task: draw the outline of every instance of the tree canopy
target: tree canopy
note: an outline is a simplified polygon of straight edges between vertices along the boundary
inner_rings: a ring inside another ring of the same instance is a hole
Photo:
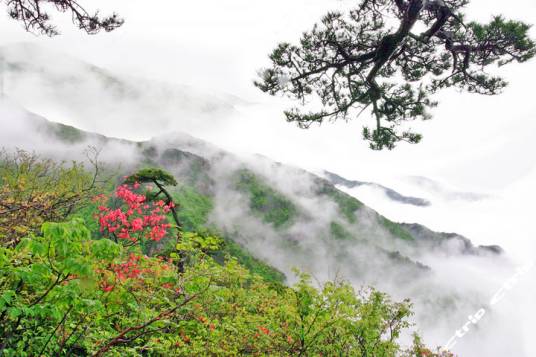
[[[9,16],[13,19],[22,22],[26,31],[42,34],[49,36],[53,36],[59,33],[55,25],[51,24],[48,10],[52,9],[63,13],[68,12],[71,14],[73,23],[80,29],[90,34],[95,34],[103,30],[109,32],[121,26],[124,21],[115,13],[109,16],[101,17],[98,11],[92,13],[87,10],[75,0],[4,0],[7,6]]]
[[[365,126],[362,134],[373,150],[393,149],[399,141],[418,143],[423,136],[408,129],[406,121],[430,118],[429,109],[437,105],[431,96],[442,89],[452,87],[473,93],[492,95],[500,93],[507,83],[503,78],[490,74],[485,70],[491,65],[501,66],[514,62],[524,62],[536,55],[536,44],[529,36],[530,25],[496,16],[488,23],[466,22],[462,10],[470,0],[361,0],[360,5],[348,13],[330,12],[310,31],[304,33],[298,44],[280,43],[270,56],[271,67],[263,70],[255,85],[271,95],[282,94],[301,101],[301,108],[296,107],[284,112],[288,121],[297,123],[299,127],[308,128],[313,124],[340,119],[348,120],[359,116],[364,112],[371,112],[376,121],[372,128]],[[320,109],[308,112],[302,108],[317,102],[322,105]]]

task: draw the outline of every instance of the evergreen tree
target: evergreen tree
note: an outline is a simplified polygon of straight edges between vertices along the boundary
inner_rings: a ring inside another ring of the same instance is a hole
[[[50,23],[50,17],[48,11],[52,9],[63,13],[67,12],[71,14],[73,23],[76,26],[89,34],[95,34],[103,30],[109,32],[119,27],[123,24],[123,20],[115,13],[109,16],[103,17],[99,16],[98,11],[91,13],[87,10],[75,0],[4,0],[7,6],[9,16],[13,19],[22,22],[26,31],[52,36],[59,34],[57,27]]]
[[[431,118],[427,110],[438,104],[430,97],[441,89],[452,87],[474,93],[493,95],[500,93],[507,84],[502,78],[488,74],[486,70],[491,64],[501,66],[514,62],[525,62],[536,54],[536,44],[529,37],[530,26],[520,21],[509,20],[497,15],[487,24],[466,21],[462,10],[469,0],[361,0],[360,6],[346,14],[330,12],[310,31],[303,34],[299,44],[280,43],[270,56],[272,66],[264,71],[255,83],[260,89],[272,95],[283,94],[300,101],[302,106],[311,99],[321,102],[322,109],[307,113],[295,107],[285,112],[287,120],[307,129],[312,124],[358,117],[363,112],[370,111],[375,119],[374,128],[364,127],[363,136],[374,150],[393,149],[399,141],[418,143],[422,136],[401,125],[410,120]]]

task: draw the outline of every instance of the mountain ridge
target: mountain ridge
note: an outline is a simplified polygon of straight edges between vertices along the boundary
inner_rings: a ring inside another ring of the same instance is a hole
[[[219,178],[213,177],[213,166],[218,166],[217,162],[225,161],[235,168],[226,173],[232,190],[243,203],[261,223],[271,225],[274,233],[286,237],[287,244],[302,244],[300,238],[306,230],[295,232],[297,223],[302,225],[315,220],[316,213],[305,205],[289,196],[289,192],[281,191],[271,178],[258,172],[256,168],[242,162],[231,154],[216,148],[207,149],[210,145],[191,136],[182,134],[178,135],[170,134],[168,138],[155,138],[149,141],[134,142],[121,139],[114,139],[98,134],[85,132],[68,125],[53,123],[33,114],[32,120],[37,123],[37,128],[46,128],[45,132],[69,146],[78,141],[94,141],[100,145],[111,142],[130,145],[136,148],[144,164],[152,163],[169,169],[189,186],[206,196],[216,195],[219,188],[216,182]],[[475,247],[467,238],[454,234],[450,235],[434,232],[423,226],[415,224],[401,224],[388,220],[353,197],[339,190],[328,180],[298,168],[289,168],[282,164],[263,159],[269,167],[267,171],[283,170],[283,175],[293,175],[309,181],[310,187],[305,187],[302,193],[308,195],[310,199],[330,204],[335,211],[334,218],[323,227],[325,237],[331,237],[343,245],[352,242],[357,244],[366,233],[355,233],[360,230],[381,229],[383,235],[391,236],[396,241],[389,249],[377,242],[366,243],[373,250],[382,252],[398,263],[406,257],[417,270],[426,270],[431,268],[418,261],[418,253],[412,258],[408,258],[412,249],[420,245],[429,245],[426,249],[441,250],[455,242],[462,248],[456,254],[480,255],[499,254],[503,251],[498,247]],[[371,219],[370,227],[366,229],[360,225],[366,226],[366,219]],[[282,219],[278,210],[285,211]],[[247,245],[247,239],[243,239],[241,243]],[[242,180],[235,181],[238,174]],[[198,155],[204,151],[206,157]],[[399,248],[400,242],[407,242]],[[178,140],[174,145],[173,138]]]
[[[426,207],[432,204],[430,201],[423,198],[418,197],[406,196],[392,189],[382,185],[376,183],[363,181],[354,180],[350,180],[332,172],[324,170],[322,173],[332,184],[336,185],[340,185],[349,189],[358,187],[363,186],[367,186],[379,189],[383,191],[387,197],[396,202],[420,207]]]

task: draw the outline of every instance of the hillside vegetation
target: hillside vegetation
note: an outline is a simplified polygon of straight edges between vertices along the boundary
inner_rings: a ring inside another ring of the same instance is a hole
[[[258,157],[244,159],[187,135],[171,135],[140,143],[115,139],[56,124],[28,113],[28,126],[39,129],[28,133],[37,142],[53,143],[59,150],[46,157],[62,157],[65,161],[48,159],[21,151],[3,154],[0,163],[0,269],[1,350],[4,356],[44,355],[276,355],[434,356],[416,337],[414,343],[401,345],[401,336],[412,335],[412,303],[423,306],[418,293],[424,289],[441,301],[443,310],[460,302],[463,298],[429,281],[434,271],[433,259],[420,263],[422,256],[498,255],[499,247],[476,247],[460,235],[437,233],[417,224],[401,224],[388,220],[355,198],[337,189],[332,183],[306,171]],[[393,286],[399,287],[397,302],[388,298]],[[415,313],[437,313],[431,309]]]
[[[409,301],[394,302],[385,294],[371,288],[357,291],[342,279],[313,285],[308,274],[297,271],[297,283],[290,286],[282,284],[280,275],[248,254],[237,244],[211,230],[207,222],[213,203],[211,198],[180,182],[175,188],[169,175],[158,168],[125,177],[110,174],[107,179],[78,164],[55,163],[20,151],[16,156],[2,156],[0,211],[2,228],[13,227],[2,231],[0,255],[0,352],[4,356],[68,355],[91,356],[150,356],[243,355],[304,356],[337,355],[360,356],[440,356],[425,347],[415,334],[412,346],[401,346],[398,341],[401,334],[410,327],[411,305]],[[252,195],[252,209],[262,212],[272,205],[288,205],[286,200],[273,200],[273,193],[248,176],[247,189]],[[43,210],[41,202],[70,202],[67,211],[64,205],[50,204]],[[20,194],[27,185],[31,176],[31,193]],[[271,224],[276,225],[281,220],[262,215]],[[72,186],[72,182],[90,183]],[[23,166],[25,175],[19,174]]]

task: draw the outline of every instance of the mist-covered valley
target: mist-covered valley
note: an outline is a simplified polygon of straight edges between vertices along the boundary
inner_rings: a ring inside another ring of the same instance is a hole
[[[2,47],[0,54],[3,62],[3,97],[0,102],[1,146],[9,151],[23,149],[58,160],[85,160],[87,147],[97,148],[101,162],[122,174],[128,174],[145,165],[162,166],[179,180],[178,190],[203,212],[182,216],[190,228],[213,228],[235,244],[243,253],[274,269],[270,276],[282,278],[287,285],[295,282],[294,267],[307,271],[319,282],[339,277],[349,281],[356,287],[373,286],[388,293],[396,300],[411,299],[416,313],[413,319],[426,342],[432,346],[444,346],[460,331],[452,350],[461,356],[531,356],[536,354],[530,339],[532,332],[529,322],[536,316],[532,301],[536,294],[531,266],[534,244],[524,241],[535,232],[531,222],[534,169],[501,191],[472,192],[426,178],[407,175],[402,177],[378,176],[378,182],[370,181],[371,177],[349,177],[328,167],[313,167],[313,159],[303,166],[272,159],[262,152],[233,151],[230,141],[239,141],[248,132],[229,129],[262,113],[263,105],[250,103],[230,94],[210,93],[195,88],[120,76],[81,61],[28,44]],[[222,132],[237,135],[216,144],[206,140]],[[486,314],[476,322],[466,323],[482,308]],[[512,283],[511,278],[521,266],[527,268]],[[277,137],[266,138],[275,146],[282,145]],[[499,303],[491,304],[499,290],[502,296]]]

